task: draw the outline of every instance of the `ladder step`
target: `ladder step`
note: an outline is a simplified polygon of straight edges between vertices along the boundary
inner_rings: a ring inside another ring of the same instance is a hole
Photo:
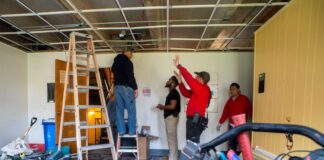
[[[137,153],[138,152],[137,149],[120,149],[119,148],[118,153]]]
[[[92,38],[92,35],[82,33],[78,32],[72,32],[71,35],[74,36],[72,35],[81,37],[86,38]]]
[[[81,50],[77,49],[75,50],[77,54],[81,54],[79,53],[84,54],[93,54],[93,51],[91,50],[87,51],[89,50]]]
[[[96,86],[88,86],[78,85],[77,88],[78,88],[78,92],[88,92],[90,90],[100,90],[100,88]],[[73,88],[68,88],[67,91],[70,92],[74,92]]]
[[[101,89],[97,86],[88,86],[78,85],[77,88],[82,89],[87,89],[94,90],[98,90]]]
[[[137,138],[137,137],[136,133],[135,135],[132,135],[126,134],[122,136],[118,136],[121,138]]]
[[[96,68],[87,68],[81,67],[77,67],[77,70],[82,71],[95,72],[96,70]]]
[[[76,56],[77,61],[78,60],[87,61],[89,59],[87,57],[81,56]]]
[[[90,150],[103,149],[115,147],[111,144],[99,144],[97,145],[92,145],[81,147],[81,150],[84,151]]]
[[[63,126],[69,126],[74,125],[77,123],[73,121],[69,121],[71,122],[65,122],[64,121]],[[81,121],[80,123],[81,125],[85,125],[88,123],[85,121]]]
[[[76,141],[76,137],[71,137],[67,138],[62,138],[62,142],[72,142]],[[86,136],[82,136],[81,139],[82,140],[86,140]]]
[[[87,89],[79,89],[78,92],[81,93],[85,93],[90,91]],[[68,87],[67,92],[74,92],[73,88],[69,88]]]
[[[108,137],[104,136],[104,137],[99,138],[102,140],[109,140]]]
[[[79,109],[83,109],[94,108],[102,108],[100,109],[107,108],[105,106],[93,105],[78,105]],[[74,110],[74,105],[66,105],[65,108],[67,110]]]
[[[81,73],[77,73],[77,76],[88,76],[89,74],[85,72]],[[70,70],[69,75],[73,76],[71,75],[74,75],[72,71],[71,72]]]
[[[108,128],[111,126],[107,125],[82,125],[78,128],[83,129],[88,129],[101,128]]]

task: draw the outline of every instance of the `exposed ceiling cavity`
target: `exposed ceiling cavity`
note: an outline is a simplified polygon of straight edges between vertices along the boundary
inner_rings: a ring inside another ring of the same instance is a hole
[[[253,50],[254,44],[254,32],[282,8],[289,3],[289,0],[109,0],[2,0],[0,7],[0,41],[27,52],[52,51],[64,51],[68,49],[69,35],[72,32],[80,32],[93,35],[97,52],[114,53],[120,52],[124,48],[129,46],[134,48],[137,52],[154,51],[193,51],[191,52],[238,50]],[[78,41],[77,44],[82,45],[86,41]]]

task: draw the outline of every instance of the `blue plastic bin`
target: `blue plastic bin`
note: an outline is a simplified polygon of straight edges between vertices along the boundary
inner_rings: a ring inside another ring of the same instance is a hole
[[[56,138],[55,123],[55,119],[46,119],[48,120],[43,120],[42,123],[44,131],[44,137],[45,147],[45,151],[52,150],[56,148]]]

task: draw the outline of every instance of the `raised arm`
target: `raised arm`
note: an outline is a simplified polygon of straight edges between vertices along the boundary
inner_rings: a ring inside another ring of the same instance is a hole
[[[187,98],[190,98],[192,94],[192,91],[187,89],[184,85],[185,84],[181,83],[179,85],[179,89],[182,95]]]
[[[199,86],[199,82],[195,79],[193,77],[187,70],[186,68],[180,65],[179,60],[179,56],[176,56],[174,60],[173,61],[175,66],[179,69],[180,73],[189,86],[192,90],[197,90],[195,89]]]

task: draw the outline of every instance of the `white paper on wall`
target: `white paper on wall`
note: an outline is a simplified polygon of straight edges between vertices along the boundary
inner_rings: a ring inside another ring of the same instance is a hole
[[[210,84],[209,86],[211,91],[212,97],[210,98],[214,99],[218,98],[218,85],[216,84]]]
[[[151,95],[151,88],[147,86],[145,86],[144,88],[143,86],[142,92],[143,96],[148,97],[152,96]]]

